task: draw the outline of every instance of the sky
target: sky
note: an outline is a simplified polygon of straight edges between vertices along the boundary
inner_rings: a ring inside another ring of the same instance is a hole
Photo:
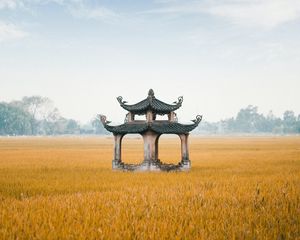
[[[99,113],[105,114],[111,121],[122,122],[126,113],[119,105],[115,97],[121,95],[130,105],[146,98],[149,88],[153,88],[157,98],[169,103],[175,102],[180,95],[184,97],[182,108],[178,110],[178,118],[183,121],[193,119],[198,114],[202,114],[205,121],[216,121],[234,116],[241,109],[251,104],[257,106],[259,112],[267,114],[271,109],[276,116],[281,116],[285,110],[293,110],[296,114],[300,114],[300,0],[122,0],[0,0],[0,101],[18,100],[24,96],[39,95],[52,99],[63,116],[86,122]]]

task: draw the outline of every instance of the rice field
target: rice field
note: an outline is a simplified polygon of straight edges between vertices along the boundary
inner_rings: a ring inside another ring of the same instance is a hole
[[[195,137],[191,136],[190,141],[190,156],[192,163],[191,172],[171,173],[142,173],[112,172],[111,167],[113,141],[111,137],[64,137],[0,138],[0,239],[220,239],[300,239],[300,137]],[[162,138],[159,151],[162,162],[172,162],[177,163],[180,159],[180,143],[178,138]],[[123,159],[127,162],[139,162],[142,158],[142,140],[137,138],[124,138],[123,151]]]

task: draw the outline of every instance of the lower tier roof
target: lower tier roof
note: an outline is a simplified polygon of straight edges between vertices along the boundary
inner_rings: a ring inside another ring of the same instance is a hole
[[[194,119],[192,124],[182,124],[177,122],[159,121],[154,121],[150,123],[146,122],[140,123],[142,122],[130,122],[115,126],[109,125],[108,123],[104,123],[104,127],[109,131],[115,134],[140,133],[142,133],[151,130],[157,133],[162,134],[176,134],[187,133],[191,131],[197,127],[200,122],[202,118],[202,116],[197,116],[196,120],[195,121]]]

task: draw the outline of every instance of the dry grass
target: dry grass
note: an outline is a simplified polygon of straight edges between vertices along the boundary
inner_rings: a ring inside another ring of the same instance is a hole
[[[0,239],[300,239],[300,138],[292,137],[268,138],[190,138],[190,155],[192,162],[192,171],[188,173],[124,173],[111,171],[112,147],[112,139],[98,138],[0,138]],[[165,138],[161,140],[160,155],[161,160],[167,162],[179,162],[179,139],[169,139]],[[126,138],[124,142],[124,160],[138,162],[142,156],[141,140]]]

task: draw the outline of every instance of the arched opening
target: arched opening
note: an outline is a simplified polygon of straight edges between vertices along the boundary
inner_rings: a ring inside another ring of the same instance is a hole
[[[144,114],[140,115],[136,114],[134,117],[134,120],[137,121],[146,121],[146,115]]]
[[[178,135],[174,134],[163,134],[159,137],[158,142],[158,158],[162,163],[166,163],[170,164],[170,163],[174,164],[178,164],[181,160],[181,141]]]
[[[168,115],[164,114],[166,115],[161,115],[157,114],[155,120],[160,121],[168,121]]]
[[[139,164],[143,161],[144,157],[144,155],[143,148],[144,150],[143,140],[142,136],[138,134],[127,134],[123,137],[122,142],[122,150],[121,148],[122,154],[122,162],[129,164]]]

